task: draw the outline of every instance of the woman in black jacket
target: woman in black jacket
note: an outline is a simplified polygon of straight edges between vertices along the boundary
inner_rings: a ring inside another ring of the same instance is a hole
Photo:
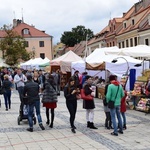
[[[4,80],[2,84],[2,87],[4,90],[5,91],[3,95],[4,95],[5,104],[6,110],[7,112],[8,110],[8,105],[10,110],[11,108],[11,91],[12,83],[13,82],[9,81],[9,79],[8,75],[4,75]]]
[[[44,82],[43,91],[44,89],[43,97],[42,102],[43,100],[43,107],[47,108],[46,109],[46,116],[47,120],[46,124],[49,125],[50,128],[53,128],[54,116],[55,116],[54,111],[54,110],[57,106],[57,94],[56,89],[54,85],[55,85],[54,81],[54,77],[51,75],[47,75],[47,79],[45,83]],[[51,110],[51,123],[50,121],[49,114],[49,110]]]
[[[73,78],[70,78],[67,84],[64,88],[64,95],[66,99],[66,105],[70,114],[70,119],[71,131],[74,133],[76,133],[75,129],[77,128],[74,126],[74,122],[76,114],[77,106],[77,100],[76,96],[77,92],[78,92],[76,87],[75,86],[75,82]]]

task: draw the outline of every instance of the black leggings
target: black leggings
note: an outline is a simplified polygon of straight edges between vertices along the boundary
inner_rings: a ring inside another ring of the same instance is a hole
[[[70,114],[70,123],[71,127],[74,127],[74,122],[76,114],[77,106],[77,101],[69,100],[71,101],[66,101],[66,105]]]
[[[105,112],[106,117],[105,122],[105,127],[111,127],[111,125],[112,125],[110,112]]]
[[[51,108],[51,122],[52,124],[54,120],[54,108]],[[49,110],[50,108],[46,108],[46,113],[47,121],[49,121]]]

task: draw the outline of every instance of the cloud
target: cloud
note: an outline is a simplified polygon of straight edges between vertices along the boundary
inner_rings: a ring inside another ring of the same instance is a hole
[[[124,0],[107,0],[103,1],[99,0],[31,0],[25,0],[27,1],[19,0],[5,0],[0,6],[0,13],[5,15],[1,15],[0,24],[1,27],[5,24],[12,24],[12,20],[15,18],[17,19],[21,19],[23,13],[24,20],[27,24],[31,25],[31,24],[35,25],[36,28],[40,30],[45,30],[48,34],[53,36],[54,37],[53,41],[55,42],[53,43],[59,42],[61,35],[65,31],[71,31],[73,27],[75,27],[78,25],[82,25],[90,29],[96,34],[96,33],[101,31],[108,23],[109,19],[115,17],[121,17],[123,13],[124,12],[128,11],[138,0],[132,0],[128,1]],[[23,7],[23,12],[22,10]]]

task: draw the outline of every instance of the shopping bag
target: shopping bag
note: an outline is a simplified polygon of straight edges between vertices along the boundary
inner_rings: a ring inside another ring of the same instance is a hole
[[[76,96],[77,100],[81,99],[81,94],[77,94]]]
[[[89,95],[85,95],[84,90],[85,89],[81,89],[81,98],[85,100],[93,100],[93,95],[92,97],[89,93]]]

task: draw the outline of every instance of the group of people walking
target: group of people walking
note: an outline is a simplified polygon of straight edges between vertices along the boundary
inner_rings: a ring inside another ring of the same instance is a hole
[[[42,93],[42,99],[41,101],[46,109],[45,108],[46,120],[47,118],[46,124],[51,128],[53,128],[55,115],[54,110],[57,106],[58,97],[60,94],[60,86],[56,83],[60,83],[60,75],[56,72],[51,73],[53,74],[48,73],[44,75],[41,70],[32,72],[33,71],[28,71],[24,74],[21,69],[17,69],[15,75],[10,79],[8,74],[4,74],[4,79],[2,83],[2,86],[5,90],[4,96],[6,109],[7,110],[11,108],[11,90],[13,83],[18,91],[20,100],[20,109],[23,109],[23,105],[24,97],[27,97],[28,103],[28,114],[29,128],[27,128],[27,131],[33,132],[33,118],[34,108],[35,108],[38,121],[39,125],[42,130],[45,130],[45,127],[43,126],[42,119],[40,112],[40,97]],[[75,71],[74,76],[70,77],[64,89],[64,96],[66,100],[66,106],[71,117],[69,118],[71,130],[74,133],[76,133],[75,119],[76,117],[78,96],[81,95],[81,99],[83,99],[83,109],[87,110],[86,111],[86,117],[87,127],[91,129],[98,129],[94,124],[94,110],[95,106],[92,86],[93,82],[92,77],[85,72],[79,78],[78,71]],[[126,93],[121,84],[117,80],[116,76],[112,75],[109,78],[109,84],[105,88],[105,98],[104,111],[106,115],[105,125],[106,129],[115,129],[111,134],[112,135],[118,136],[118,132],[119,133],[123,134],[123,128],[126,129],[126,123],[125,110],[126,112],[125,101]],[[114,108],[108,108],[109,101],[114,101]],[[82,98],[82,94],[81,89],[85,96],[84,98]],[[116,117],[117,115],[118,122],[116,122]],[[122,121],[121,114],[123,118],[123,124]],[[90,99],[86,97],[88,97],[90,94]],[[120,110],[120,105],[122,107]]]

